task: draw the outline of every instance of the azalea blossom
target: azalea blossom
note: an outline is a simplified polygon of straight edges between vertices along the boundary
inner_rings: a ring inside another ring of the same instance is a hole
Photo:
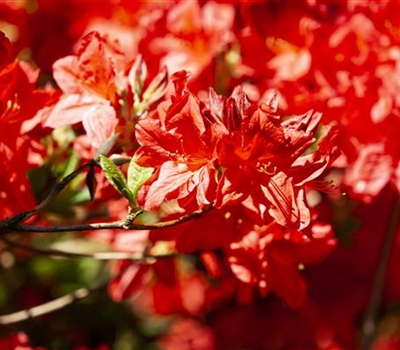
[[[159,106],[157,113],[139,122],[136,128],[136,138],[141,146],[137,152],[139,166],[157,167],[155,174],[144,185],[139,194],[139,202],[146,210],[157,210],[165,200],[177,200],[186,204],[182,207],[190,209],[193,201],[198,209],[210,204],[214,201],[216,186],[216,169],[214,165],[215,159],[213,151],[218,133],[218,125],[208,120],[204,112],[204,107],[194,95],[187,91],[179,91],[181,82],[177,73],[172,79],[176,79],[177,94],[171,104],[165,103]]]
[[[293,231],[291,237],[278,225],[273,223],[269,225],[260,226],[254,225],[253,229],[246,232],[239,240],[231,242],[228,254],[228,260],[232,270],[239,280],[247,284],[256,285],[263,296],[271,291],[277,294],[286,303],[292,307],[298,307],[303,305],[306,299],[306,284],[301,275],[299,270],[310,264],[315,264],[322,260],[332,252],[336,244],[331,226],[327,224],[317,223],[310,229],[309,236]]]
[[[55,104],[40,111],[38,115],[42,120],[45,127],[56,128],[66,125],[82,124],[87,137],[93,149],[98,150],[105,142],[118,133],[122,133],[121,142],[125,147],[137,120],[145,114],[160,101],[166,92],[166,81],[167,73],[165,69],[160,72],[148,84],[146,66],[140,54],[134,61],[129,60],[121,50],[118,41],[113,42],[96,32],[90,32],[82,38],[77,55],[71,55],[58,60],[53,64],[54,78],[63,95]]]
[[[93,147],[97,149],[110,137],[114,134],[118,121],[115,109],[116,99],[116,89],[117,69],[122,63],[123,54],[113,47],[96,32],[92,32],[84,38],[77,56],[73,55],[62,58],[54,63],[54,78],[65,95],[53,106],[43,111],[44,126],[54,128],[66,125],[70,125],[82,122]]]
[[[328,147],[306,154],[307,149],[316,141],[316,133],[322,114],[311,112],[285,120],[277,114],[276,100],[272,99],[268,104],[257,105],[249,101],[241,89],[236,89],[230,98],[220,97],[211,90],[209,100],[209,109],[188,91],[182,91],[181,95],[177,94],[171,104],[163,109],[159,108],[158,114],[144,120],[137,125],[136,137],[141,146],[137,152],[139,165],[157,167],[156,172],[141,190],[140,201],[146,209],[157,210],[165,200],[185,201],[185,207],[190,206],[190,201],[195,201],[197,209],[212,204],[218,207],[240,203],[250,196],[262,215],[265,210],[281,225],[302,228],[308,226],[310,220],[303,185],[317,178],[324,170],[328,164],[333,151]],[[324,137],[329,140],[335,133],[327,126]],[[175,84],[179,90],[181,82]]]
[[[303,186],[306,182],[310,182],[322,174],[329,162],[333,150],[328,148],[306,154],[306,150],[316,141],[316,134],[321,114],[310,111],[303,115],[293,117],[285,120],[277,114],[277,107],[275,97],[267,103],[259,105],[250,104],[242,91],[238,88],[231,97],[227,99],[222,117],[227,127],[226,133],[221,136],[217,145],[217,157],[222,171],[218,186],[217,207],[237,203],[242,201],[250,196],[255,203],[256,207],[265,208],[272,217],[281,225],[302,228],[308,226],[310,219]],[[328,126],[325,138],[330,139],[335,133]]]
[[[35,200],[27,176],[27,171],[36,167],[42,163],[45,155],[45,149],[40,143],[40,138],[49,133],[40,129],[41,123],[40,118],[34,118],[37,111],[57,99],[58,93],[52,90],[47,91],[37,89],[36,85],[39,77],[39,71],[34,69],[27,63],[14,58],[8,50],[10,43],[8,39],[0,36],[0,52],[4,52],[4,60],[0,66],[0,166],[2,170],[0,174],[0,197],[2,204],[0,211],[0,217],[4,219],[21,211],[30,209],[34,206]]]
[[[228,3],[224,4],[211,1],[206,3],[201,7],[197,0],[190,2],[180,1],[169,9],[166,18],[166,26],[168,31],[168,35],[154,38],[150,43],[150,51],[154,54],[162,54],[161,64],[166,65],[172,73],[183,69],[191,72],[196,79],[208,65],[210,65],[214,57],[224,50],[226,46],[233,41],[234,35],[231,29],[233,25],[234,17],[234,9],[232,5]]]

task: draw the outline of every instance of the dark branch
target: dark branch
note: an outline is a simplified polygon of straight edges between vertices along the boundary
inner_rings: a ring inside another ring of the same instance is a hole
[[[362,325],[362,341],[360,349],[363,350],[368,350],[372,349],[373,342],[376,331],[377,316],[381,302],[388,263],[394,240],[396,236],[400,213],[400,204],[397,199],[393,210],[388,229],[385,236],[377,269],[375,274],[370,296],[365,314]]]
[[[27,220],[33,216],[40,210],[47,206],[49,202],[63,190],[72,180],[84,170],[88,167],[94,166],[95,162],[96,161],[92,161],[83,165],[70,174],[64,177],[60,182],[56,184],[50,192],[36,207],[32,209],[18,214],[0,223],[0,228],[13,231],[15,226]]]
[[[132,222],[126,219],[112,222],[98,223],[74,225],[58,226],[43,226],[21,225],[17,224],[9,227],[9,231],[20,232],[54,233],[95,230],[109,229],[128,230],[146,230],[161,229],[177,225],[200,216],[212,208],[207,208],[192,213],[177,219],[151,224],[143,224]]]
[[[82,299],[86,297],[93,291],[99,289],[105,285],[103,283],[102,285],[96,286],[89,288],[80,288],[71,293],[70,293],[58,298],[40,305],[27,309],[12,313],[3,315],[0,315],[0,325],[7,325],[12,324],[23,321],[40,316],[59,310],[69,305],[78,300]]]

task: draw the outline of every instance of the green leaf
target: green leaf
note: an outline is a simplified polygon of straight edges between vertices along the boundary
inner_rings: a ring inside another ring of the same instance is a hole
[[[151,176],[153,172],[153,168],[147,167],[143,167],[139,166],[136,162],[136,157],[133,157],[130,162],[128,170],[128,187],[132,194],[132,201],[136,206],[136,200],[138,192],[141,187],[146,180]]]
[[[123,174],[121,171],[111,160],[104,156],[100,155],[100,164],[103,170],[106,177],[111,184],[114,188],[131,202],[133,202],[133,193],[128,187],[127,183]]]

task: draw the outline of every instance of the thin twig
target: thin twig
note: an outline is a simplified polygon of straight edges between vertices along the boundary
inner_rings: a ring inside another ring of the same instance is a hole
[[[396,198],[396,202],[392,212],[392,216],[389,225],[383,244],[377,269],[375,274],[372,288],[365,315],[362,325],[362,329],[361,350],[368,350],[372,349],[373,342],[376,331],[376,323],[377,315],[381,302],[387,268],[390,256],[391,249],[396,235],[400,211],[400,203]]]
[[[177,225],[200,216],[211,208],[205,208],[207,209],[199,210],[177,219],[150,224],[130,223],[126,220],[122,220],[110,222],[86,224],[59,226],[44,226],[22,225],[17,224],[8,228],[10,231],[17,232],[25,232],[48,233],[54,233],[96,230],[108,229],[131,230],[148,230],[161,229]]]
[[[110,229],[124,229],[125,222],[122,220],[118,220],[118,221],[98,223],[84,224],[71,225],[57,226],[44,226],[22,225],[15,225],[14,227],[10,227],[10,231],[11,230],[16,233],[21,232],[44,233],[60,233],[64,232],[85,231],[95,230]]]
[[[0,315],[0,325],[8,325],[28,320],[37,317],[48,314],[55,311],[59,310],[73,303],[74,302],[87,297],[89,294],[106,286],[109,281],[106,281],[90,287],[86,287],[80,288],[72,292],[50,301],[30,308],[7,314]]]
[[[82,299],[86,297],[93,291],[103,286],[103,285],[90,288],[80,288],[71,293],[65,295],[61,297],[31,308],[8,314],[0,315],[0,325],[7,325],[12,324],[23,321],[40,316],[59,310],[71,304],[75,301]]]
[[[51,248],[40,248],[25,244],[16,242],[5,237],[0,237],[0,239],[10,248],[17,249],[21,249],[32,253],[49,256],[50,257],[75,258],[87,258],[104,261],[129,260],[135,263],[145,263],[147,264],[152,263],[159,259],[169,259],[187,255],[188,254],[176,252],[164,254],[159,254],[155,255],[137,252],[126,252],[110,251],[102,252],[86,253],[67,251]]]
[[[13,230],[15,226],[27,220],[33,216],[40,210],[47,206],[49,202],[63,190],[72,180],[84,170],[88,167],[94,166],[95,162],[91,161],[92,162],[86,163],[77,169],[73,172],[63,178],[60,182],[55,185],[47,196],[38,204],[32,209],[18,214],[0,223],[0,228]]]

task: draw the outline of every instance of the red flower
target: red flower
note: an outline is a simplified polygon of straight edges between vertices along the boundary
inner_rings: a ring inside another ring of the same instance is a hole
[[[166,334],[161,337],[158,342],[161,348],[165,350],[170,350],[179,349],[183,350],[196,349],[208,349],[210,350],[215,349],[214,344],[214,336],[211,329],[200,323],[190,318],[186,318],[182,319],[179,319],[170,326]]]
[[[184,208],[190,210],[188,203],[195,203],[191,208],[201,208],[212,203],[218,207],[240,203],[250,197],[263,217],[266,210],[281,225],[304,229],[309,223],[310,219],[305,197],[304,184],[312,181],[322,173],[328,164],[333,150],[330,140],[334,134],[328,127],[323,137],[323,147],[319,150],[305,154],[311,145],[316,142],[316,133],[321,114],[311,112],[285,120],[276,113],[275,99],[260,106],[250,103],[241,89],[236,89],[231,97],[223,98],[211,91],[209,100],[210,108],[206,109],[205,105],[182,87],[182,81],[186,81],[186,77],[178,78],[180,73],[174,76],[177,93],[171,104],[164,110],[159,108],[158,113],[140,122],[137,127],[136,136],[141,146],[138,152],[139,164],[145,166],[158,167],[155,174],[142,188],[139,198],[140,203],[148,210],[157,210],[165,200],[179,200]]]
[[[271,291],[277,294],[289,307],[297,307],[302,305],[306,298],[306,285],[298,270],[306,265],[318,263],[328,256],[335,246],[336,242],[333,236],[332,228],[327,224],[316,223],[311,228],[307,236],[302,233],[296,231],[289,233],[273,222],[273,224],[261,226],[254,225],[252,229],[245,233],[239,241],[232,242],[228,254],[231,267],[234,274],[244,283],[256,285],[264,296]]]
[[[132,148],[136,145],[131,139],[131,135],[138,118],[144,117],[150,109],[154,108],[164,96],[167,90],[167,73],[165,69],[160,71],[149,83],[147,79],[147,68],[140,55],[132,63],[119,48],[118,42],[112,42],[94,31],[82,38],[81,44],[77,55],[67,56],[55,62],[53,66],[55,80],[64,93],[62,97],[55,105],[40,112],[45,126],[53,128],[81,123],[93,148],[97,149],[116,133],[120,133],[121,144],[125,148]]]
[[[158,113],[139,122],[136,129],[136,138],[141,145],[137,152],[139,165],[151,167],[158,167],[155,173],[140,190],[138,201],[147,210],[157,210],[165,200],[178,200],[186,210],[190,211],[194,207],[201,208],[208,205],[214,201],[216,186],[216,170],[214,164],[215,159],[213,152],[217,134],[218,125],[210,121],[205,114],[204,107],[196,97],[188,92],[182,92],[182,96],[177,95],[169,106],[164,105],[157,110]],[[177,90],[179,92],[181,82],[176,82]]]
[[[228,204],[234,204],[242,201],[250,196],[262,213],[262,207],[267,209],[270,215],[281,225],[302,228],[306,227],[310,221],[310,215],[305,200],[304,184],[318,177],[328,165],[332,148],[305,154],[306,150],[316,141],[316,133],[321,114],[310,111],[305,114],[285,120],[276,113],[276,102],[274,98],[267,104],[263,104],[259,107],[248,102],[247,98],[241,90],[237,89],[230,98],[226,100],[222,114],[222,118],[227,128],[227,132],[219,139],[217,146],[217,154],[222,173],[218,188],[217,206],[221,207]],[[332,136],[328,129],[328,139]]]
[[[183,69],[190,71],[196,79],[201,73],[213,60],[219,53],[226,49],[226,46],[233,41],[234,37],[232,30],[235,12],[232,4],[219,4],[212,2],[205,3],[201,8],[196,0],[189,2],[181,1],[174,5],[168,12],[166,18],[167,33],[162,37],[158,37],[151,41],[149,48],[153,55],[162,54],[161,64],[166,65],[172,73]]]
[[[0,209],[0,219],[14,215],[23,210],[32,209],[34,202],[26,174],[28,170],[42,163],[44,150],[39,141],[47,132],[41,128],[40,118],[35,118],[35,113],[54,98],[54,91],[39,90],[35,88],[39,72],[34,70],[26,62],[14,61],[4,66],[0,73],[0,166],[2,170],[0,174],[0,197],[3,204]]]
[[[124,57],[120,51],[97,33],[93,32],[83,38],[81,46],[77,56],[68,56],[56,61],[53,67],[55,80],[65,95],[50,109],[43,111],[45,118],[44,126],[54,128],[64,125],[70,125],[82,122],[93,147],[97,148],[108,138],[113,135],[118,122],[114,105],[117,99],[116,90],[118,68],[123,69]]]

